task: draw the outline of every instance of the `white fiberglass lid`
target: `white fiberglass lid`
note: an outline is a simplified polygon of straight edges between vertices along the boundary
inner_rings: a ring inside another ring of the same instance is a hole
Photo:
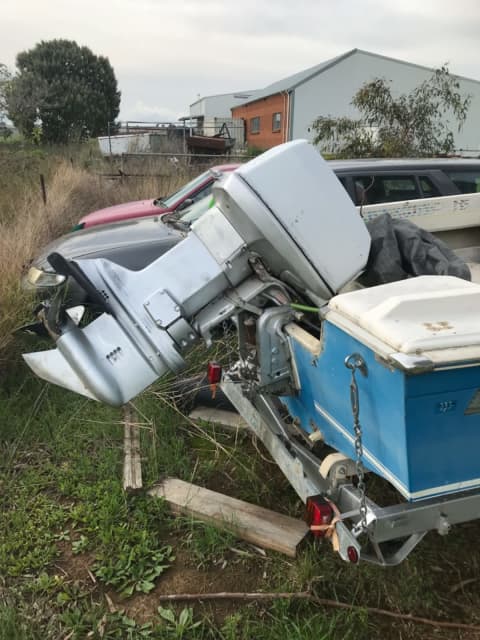
[[[409,354],[453,348],[480,345],[480,285],[451,276],[422,276],[338,295],[330,300],[329,309],[337,313],[328,317],[336,324],[335,315],[348,320],[348,330],[355,337],[356,327],[366,330],[374,337],[399,352]]]

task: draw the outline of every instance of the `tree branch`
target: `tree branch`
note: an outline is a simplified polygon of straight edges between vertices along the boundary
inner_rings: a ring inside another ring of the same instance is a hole
[[[206,593],[186,593],[162,595],[157,596],[159,602],[192,601],[233,600],[258,601],[268,601],[280,599],[305,600],[322,606],[341,609],[366,611],[371,614],[378,615],[415,623],[427,625],[439,628],[455,629],[472,631],[480,634],[480,626],[455,622],[434,620],[409,614],[391,611],[374,607],[355,605],[318,597],[307,591],[299,592],[228,592]]]

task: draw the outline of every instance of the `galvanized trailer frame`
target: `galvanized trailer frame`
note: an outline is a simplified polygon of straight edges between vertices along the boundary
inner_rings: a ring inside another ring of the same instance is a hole
[[[360,515],[361,495],[345,471],[345,467],[354,467],[353,461],[345,459],[335,473],[323,475],[320,470],[325,461],[318,458],[294,437],[280,413],[274,399],[268,396],[255,394],[252,400],[246,384],[229,380],[227,375],[221,386],[222,390],[246,421],[253,432],[263,443],[303,502],[311,496],[321,495],[332,501],[340,511],[340,518],[335,527],[339,543],[339,552],[342,559],[349,561],[356,555],[360,559],[384,566],[393,566],[402,562],[430,530],[435,530],[441,535],[448,534],[452,525],[480,518],[480,490],[472,490],[413,503],[406,502],[382,508],[367,497],[367,531],[360,527]],[[335,469],[333,464],[329,470]]]

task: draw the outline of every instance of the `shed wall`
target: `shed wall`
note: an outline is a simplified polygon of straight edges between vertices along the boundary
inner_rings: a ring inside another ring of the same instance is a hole
[[[392,81],[392,86],[395,93],[408,92],[432,75],[432,71],[402,62],[390,60],[357,52],[294,89],[291,119],[292,124],[289,139],[305,138],[309,140],[313,139],[312,123],[318,115],[358,117],[358,111],[350,104],[352,97],[363,84],[378,77],[382,77]],[[455,124],[451,127],[455,137],[456,147],[460,149],[480,149],[480,83],[469,80],[459,79],[461,93],[473,95],[466,123],[458,134]]]
[[[190,117],[202,116],[207,119],[218,118],[232,118],[231,109],[237,104],[245,101],[250,92],[244,93],[237,93],[209,96],[202,98],[191,105],[190,106]]]

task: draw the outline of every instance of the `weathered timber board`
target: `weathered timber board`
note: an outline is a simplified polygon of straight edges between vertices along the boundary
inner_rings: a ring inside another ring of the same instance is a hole
[[[141,490],[143,485],[142,480],[141,460],[140,451],[140,441],[139,426],[134,423],[132,409],[127,406],[124,409],[124,455],[123,478],[123,488],[127,491],[136,491]]]
[[[297,547],[308,532],[308,527],[303,521],[206,489],[178,479],[169,478],[148,491],[151,496],[162,497],[166,500],[173,512],[190,515],[201,520],[227,528],[241,538],[256,545],[283,553],[295,558]]]

